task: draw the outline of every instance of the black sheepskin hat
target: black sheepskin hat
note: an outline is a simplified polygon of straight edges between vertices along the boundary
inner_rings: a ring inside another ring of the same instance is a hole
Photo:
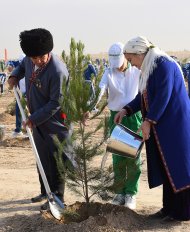
[[[53,47],[53,39],[52,35],[48,30],[41,28],[36,28],[38,29],[33,29],[28,31],[24,31],[20,33],[19,37],[20,41],[20,45],[22,49],[22,51],[27,55],[25,56],[32,57],[41,56],[46,54],[52,51]]]

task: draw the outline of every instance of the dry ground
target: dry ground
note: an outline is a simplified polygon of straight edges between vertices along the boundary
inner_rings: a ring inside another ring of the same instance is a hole
[[[157,220],[148,219],[148,215],[155,212],[160,209],[162,200],[161,193],[161,187],[150,190],[147,185],[146,168],[145,152],[143,149],[142,162],[143,160],[142,173],[140,184],[140,190],[137,196],[137,210],[134,212],[126,208],[113,206],[96,198],[94,200],[101,203],[101,208],[99,216],[91,216],[86,220],[80,223],[62,224],[51,218],[44,218],[41,214],[39,210],[41,203],[32,204],[30,198],[38,194],[39,194],[39,185],[35,162],[29,141],[25,139],[12,139],[11,134],[15,125],[15,117],[5,113],[8,104],[12,102],[14,98],[13,93],[6,91],[4,95],[0,97],[0,124],[5,126],[6,130],[6,135],[4,139],[0,144],[0,228],[0,232],[6,232],[10,231],[19,232],[33,232],[66,231],[71,232],[75,231],[79,232],[102,231],[109,232],[120,231],[153,231],[164,232],[168,231],[173,232],[186,232],[190,231],[190,222],[173,222],[168,223]],[[73,204],[77,201],[84,201],[66,188],[65,198],[67,205]],[[100,166],[101,160],[102,157],[97,157],[92,164]],[[94,121],[92,127],[96,122]]]

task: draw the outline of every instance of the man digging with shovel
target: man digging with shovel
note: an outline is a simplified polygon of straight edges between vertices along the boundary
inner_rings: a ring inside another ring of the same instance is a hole
[[[53,48],[53,38],[51,34],[48,30],[39,28],[21,32],[19,36],[21,49],[22,49],[26,56],[16,69],[14,69],[10,76],[8,81],[10,89],[11,89],[18,84],[19,80],[25,77],[26,83],[27,102],[30,113],[30,115],[23,124],[24,126],[32,129],[34,141],[36,146],[39,157],[52,193],[64,203],[64,187],[65,183],[64,178],[64,174],[60,174],[56,161],[56,154],[57,148],[54,142],[54,136],[57,136],[60,141],[62,141],[66,139],[68,135],[68,129],[64,124],[64,120],[61,116],[61,111],[59,101],[60,97],[62,97],[62,87],[63,81],[68,79],[68,72],[64,63],[51,52]],[[32,202],[39,202],[47,198],[46,197],[47,189],[40,174],[39,177],[41,188],[41,192],[39,196],[32,198]],[[49,207],[48,201],[40,207],[43,210],[47,210]],[[66,161],[67,159],[66,155],[63,152],[63,160]]]

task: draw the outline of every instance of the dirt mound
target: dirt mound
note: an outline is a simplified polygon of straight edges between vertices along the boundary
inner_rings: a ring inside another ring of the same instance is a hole
[[[76,202],[74,205],[68,206],[67,210],[67,220],[68,218],[68,210],[76,210],[76,212],[80,214],[80,218],[78,218],[76,223],[76,220],[70,221],[67,225],[64,220],[58,221],[52,217],[50,213],[37,214],[28,216],[26,215],[16,215],[10,218],[7,218],[6,226],[1,229],[0,231],[7,232],[48,232],[63,232],[61,231],[68,232],[120,232],[129,231],[133,232],[142,231],[150,232],[155,231],[157,232],[162,231],[181,231],[180,229],[185,229],[182,231],[187,231],[185,228],[189,225],[185,223],[183,225],[179,222],[173,222],[167,223],[156,220],[151,219],[147,216],[141,215],[127,208],[121,206],[117,206],[110,204],[94,203],[90,203],[88,207],[85,203]]]
[[[28,216],[24,215],[20,215],[9,218],[7,224],[9,225],[4,228],[4,231],[27,232],[35,231],[36,232],[41,231],[45,232],[54,231],[59,232],[63,231],[68,232],[79,231],[83,232],[88,231],[105,231],[110,232],[126,230],[129,231],[136,231],[137,228],[140,228],[143,223],[143,217],[132,211],[124,207],[119,206],[115,206],[111,204],[91,203],[88,206],[84,203],[77,202],[72,205],[67,207],[67,223],[69,215],[68,211],[77,213],[81,216],[77,219],[78,223],[74,220],[68,224],[65,224],[64,219],[60,221],[55,220],[50,214],[34,215]]]

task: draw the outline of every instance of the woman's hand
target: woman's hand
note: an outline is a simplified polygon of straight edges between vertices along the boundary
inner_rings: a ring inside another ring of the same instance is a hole
[[[123,109],[115,115],[114,119],[114,123],[116,124],[121,123],[122,119],[127,113],[128,112],[124,109]]]
[[[150,122],[146,121],[144,121],[141,126],[138,130],[137,133],[141,131],[142,131],[143,141],[148,140],[150,136],[150,130],[151,126]]]

